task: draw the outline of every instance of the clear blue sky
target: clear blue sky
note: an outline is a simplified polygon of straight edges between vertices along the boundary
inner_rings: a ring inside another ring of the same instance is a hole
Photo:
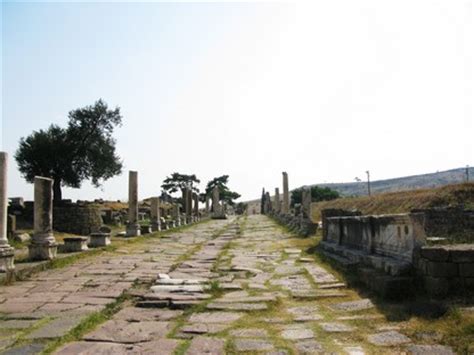
[[[291,4],[247,3],[28,3],[2,2],[2,149],[13,155],[20,138],[52,123],[65,124],[68,111],[92,103],[99,98],[122,109],[125,124],[116,133],[119,153],[124,161],[125,169],[139,170],[140,197],[157,195],[162,180],[172,172],[195,173],[205,182],[217,175],[230,174],[232,188],[248,199],[258,196],[262,187],[271,188],[281,185],[281,170],[289,171],[291,187],[309,183],[351,181],[369,168],[374,179],[429,172],[473,164],[473,44],[472,1],[340,1]],[[127,194],[127,173],[105,183],[102,190],[93,189],[87,182],[81,190],[65,189],[64,198],[125,198]],[[32,197],[33,187],[22,180],[11,156],[9,178],[9,195]]]

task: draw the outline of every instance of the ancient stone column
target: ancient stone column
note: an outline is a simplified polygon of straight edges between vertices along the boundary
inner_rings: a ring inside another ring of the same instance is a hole
[[[219,190],[217,186],[216,185],[213,189],[213,201],[212,199],[213,211],[215,213],[220,213],[220,208],[219,201],[220,197],[219,194]]]
[[[197,217],[199,216],[199,196],[196,192],[195,194],[193,194],[194,203],[193,210],[194,215]]]
[[[14,269],[14,249],[9,245],[7,237],[7,210],[8,206],[7,191],[7,173],[8,155],[4,152],[0,152],[0,272],[6,272],[10,271]]]
[[[210,205],[209,202],[209,198],[210,197],[206,196],[205,203],[205,211],[207,215],[209,212]]]
[[[288,178],[288,174],[285,172],[283,172],[283,204],[281,209],[283,214],[288,214],[289,212],[289,195]]]
[[[151,228],[153,232],[162,230],[161,229],[160,210],[160,200],[158,197],[154,197],[150,199],[151,207],[151,211],[150,209],[151,215]]]
[[[180,205],[178,204],[174,204],[173,209],[173,217],[175,221],[175,223],[177,227],[181,226],[181,216]]]
[[[34,233],[29,248],[29,257],[33,260],[50,260],[55,258],[57,253],[57,244],[54,237],[53,230],[53,193],[52,189],[53,185],[53,179],[42,177],[35,177],[34,184]]]
[[[310,211],[310,206],[312,201],[311,198],[311,190],[312,189],[304,187],[302,191],[302,210],[303,214],[305,217],[309,217]]]
[[[191,223],[192,221],[192,190],[188,188],[187,190],[186,201],[186,213],[188,221],[188,223]]]
[[[126,236],[128,237],[139,236],[141,233],[141,229],[138,223],[138,173],[135,171],[129,171],[129,197],[128,202],[129,206],[128,211],[128,223],[126,229]]]
[[[274,208],[274,209],[276,213],[278,213],[280,212],[281,204],[279,190],[279,188],[275,188]]]

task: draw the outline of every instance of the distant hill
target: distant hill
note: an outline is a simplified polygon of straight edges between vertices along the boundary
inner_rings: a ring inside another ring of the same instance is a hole
[[[374,194],[402,191],[408,190],[433,188],[453,184],[464,182],[466,181],[466,168],[458,168],[456,169],[433,173],[381,180],[371,181],[371,192]],[[367,182],[362,182],[340,183],[318,184],[312,184],[322,187],[328,187],[337,191],[343,196],[356,196],[367,195]],[[470,181],[474,181],[474,167],[470,167],[469,170]]]

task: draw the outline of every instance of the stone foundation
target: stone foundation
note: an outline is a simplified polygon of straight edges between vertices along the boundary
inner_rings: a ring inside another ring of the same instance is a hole
[[[64,238],[64,252],[78,252],[88,250],[88,246],[87,246],[89,239],[86,237],[66,237],[68,238]]]
[[[57,257],[57,253],[58,243],[36,243],[34,241],[28,246],[29,252],[29,258],[32,260],[52,260]]]
[[[14,270],[14,250],[13,248],[8,246],[9,247],[0,247],[0,272],[4,273],[5,272],[9,272]]]
[[[461,294],[467,292],[474,291],[474,244],[458,244],[456,245],[430,246],[423,246],[417,254],[415,265],[418,276],[422,279],[425,290],[431,295],[441,297],[451,294]]]

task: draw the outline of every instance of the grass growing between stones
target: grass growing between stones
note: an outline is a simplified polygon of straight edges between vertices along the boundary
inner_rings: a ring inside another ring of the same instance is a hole
[[[101,324],[108,320],[123,307],[124,302],[130,299],[130,295],[124,294],[117,298],[114,302],[109,304],[101,311],[92,314],[88,316],[82,321],[66,335],[47,344],[46,348],[43,350],[42,354],[51,354],[61,346],[74,341],[78,341],[87,333],[91,331]]]

